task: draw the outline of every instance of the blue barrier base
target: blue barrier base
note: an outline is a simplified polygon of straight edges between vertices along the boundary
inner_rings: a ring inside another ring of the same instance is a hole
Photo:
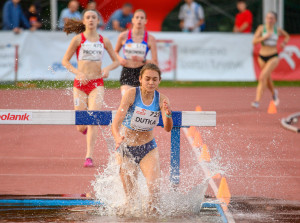
[[[101,202],[90,199],[0,199],[0,207],[3,206],[18,206],[31,207],[31,209],[37,208],[38,209],[41,207],[58,207],[79,206],[100,206],[105,205]],[[220,204],[216,203],[203,202],[201,205],[200,213],[202,209],[216,209],[222,219],[223,222],[226,223],[228,222],[226,217]]]

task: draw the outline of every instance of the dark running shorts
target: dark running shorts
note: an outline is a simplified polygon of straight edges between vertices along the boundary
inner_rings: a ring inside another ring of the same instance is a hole
[[[134,87],[136,87],[140,86],[139,78],[140,72],[143,66],[136,68],[131,68],[123,67],[121,74],[120,81],[121,86],[124,85],[128,85]]]
[[[121,154],[123,157],[128,157],[132,159],[138,164],[139,164],[142,159],[151,151],[157,147],[157,145],[154,138],[151,141],[145,144],[138,146],[124,146],[120,151],[120,147],[118,150]]]

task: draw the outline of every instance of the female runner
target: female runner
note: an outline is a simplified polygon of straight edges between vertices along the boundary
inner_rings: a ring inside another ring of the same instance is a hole
[[[147,22],[145,10],[139,9],[135,11],[132,20],[133,28],[120,34],[116,44],[115,51],[120,62],[123,67],[121,74],[120,80],[121,88],[121,93],[123,96],[126,90],[132,87],[137,87],[140,85],[139,80],[139,75],[142,68],[146,63],[151,63],[158,64],[157,57],[157,53],[156,42],[155,38],[146,31],[145,30],[145,26]],[[149,50],[151,50],[152,60],[146,60],[146,57]],[[119,54],[119,52],[122,47],[123,49],[124,59]]]
[[[160,172],[159,157],[158,149],[153,134],[153,128],[158,124],[160,113],[162,116],[165,131],[170,132],[173,126],[172,113],[169,103],[169,99],[164,95],[158,92],[157,89],[161,79],[161,73],[158,67],[154,64],[146,64],[142,69],[139,77],[140,87],[132,88],[126,91],[122,99],[112,124],[112,132],[116,143],[117,155],[117,159],[120,165],[120,175],[128,203],[135,196],[137,189],[135,188],[138,166],[146,179],[149,193],[149,202],[148,211],[155,211],[158,200]]]
[[[266,17],[266,25],[260,25],[255,32],[253,40],[253,44],[261,43],[261,48],[259,52],[258,62],[261,69],[261,72],[259,78],[256,94],[256,98],[254,102],[251,103],[252,107],[257,108],[259,107],[259,103],[265,88],[268,87],[272,94],[272,97],[275,104],[277,107],[279,104],[278,91],[274,89],[273,82],[271,76],[272,71],[276,68],[279,62],[278,54],[277,49],[277,44],[279,35],[283,35],[285,37],[281,45],[282,49],[286,45],[289,39],[288,33],[282,29],[276,26],[277,15],[273,12],[269,12]]]
[[[103,78],[107,78],[110,71],[118,67],[119,63],[116,55],[110,42],[107,38],[103,37],[97,33],[97,24],[99,24],[99,17],[97,11],[93,10],[87,10],[83,12],[83,21],[68,20],[65,25],[64,30],[68,34],[74,32],[78,34],[72,40],[63,58],[62,63],[66,68],[66,69],[75,74],[73,93],[75,110],[100,110],[102,106],[104,94],[104,85]],[[85,164],[84,162],[84,167],[92,167],[93,163],[92,158],[96,140],[98,127],[96,126],[77,126],[77,130],[87,135],[87,150]],[[102,59],[105,48],[113,62],[109,66],[102,68]],[[69,61],[75,52],[77,53],[78,64],[78,68],[74,68]]]

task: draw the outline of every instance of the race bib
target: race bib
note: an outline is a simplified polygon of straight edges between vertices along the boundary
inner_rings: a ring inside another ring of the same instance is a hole
[[[97,61],[101,61],[102,59],[104,49],[103,44],[99,42],[100,43],[93,43],[87,42],[81,45],[82,54],[80,59],[83,60]]]
[[[152,129],[157,125],[159,121],[160,111],[151,111],[143,108],[137,107],[136,106],[131,120],[131,124],[130,125],[132,129],[139,131],[148,131]]]
[[[124,54],[127,59],[132,59],[132,56],[137,56],[142,57],[144,58],[146,54],[147,48],[148,47],[144,44],[140,43],[132,43],[130,44],[126,44],[124,47]]]

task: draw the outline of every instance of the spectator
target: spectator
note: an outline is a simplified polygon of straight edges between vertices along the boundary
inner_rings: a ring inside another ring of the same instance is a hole
[[[58,28],[63,30],[65,22],[69,19],[81,20],[81,15],[79,11],[78,12],[79,4],[77,0],[70,0],[68,4],[68,8],[63,9],[60,15]]]
[[[35,5],[33,4],[31,4],[27,12],[25,13],[28,20],[30,24],[33,29],[37,29],[42,28],[40,27],[42,26],[41,19],[38,13]]]
[[[133,16],[132,11],[132,5],[129,3],[125,3],[122,7],[122,9],[119,9],[114,12],[111,16],[107,24],[105,29],[108,30],[115,30],[121,32],[126,30],[130,28],[131,26],[131,21]]]
[[[89,0],[89,1],[86,7],[86,10],[94,10],[98,12],[98,16],[100,21],[97,27],[98,28],[103,28],[104,26],[104,21],[102,16],[98,10],[97,9],[97,3],[93,0]]]
[[[239,12],[236,16],[235,19],[235,23],[233,31],[235,32],[246,33],[250,33],[252,30],[252,25],[253,17],[251,11],[247,9],[247,5],[245,0],[238,0],[237,3],[237,8]]]
[[[187,32],[198,32],[203,31],[205,23],[204,16],[204,11],[201,5],[197,3],[192,0],[185,0],[185,4],[180,7],[179,17],[180,21],[180,27],[182,31]]]
[[[31,27],[29,22],[25,16],[20,5],[19,4],[20,0],[9,0],[4,4],[3,11],[3,30],[13,30],[13,32],[17,34],[21,32],[21,28],[29,29],[30,27],[32,31],[33,29]]]

